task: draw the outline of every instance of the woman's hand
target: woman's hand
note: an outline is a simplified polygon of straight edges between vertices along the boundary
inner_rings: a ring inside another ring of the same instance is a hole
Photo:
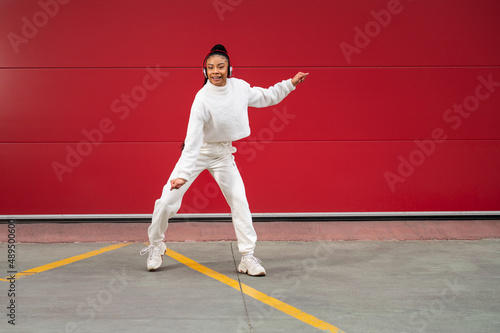
[[[178,189],[186,183],[186,180],[181,178],[179,178],[171,180],[171,187],[170,191],[172,191],[174,189]]]
[[[304,73],[300,72],[295,75],[295,76],[292,80],[292,84],[295,86],[300,83],[304,81],[307,75],[309,75],[309,73]]]

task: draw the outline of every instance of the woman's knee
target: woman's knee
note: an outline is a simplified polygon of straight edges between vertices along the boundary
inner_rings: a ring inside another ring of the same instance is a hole
[[[156,200],[155,205],[155,210],[165,211],[170,212],[176,213],[180,208],[182,202],[178,201],[168,200],[168,198],[161,198]]]
[[[247,198],[245,194],[243,193],[233,193],[232,195],[227,197],[227,201],[229,205],[233,208],[239,208],[248,209],[249,206]]]

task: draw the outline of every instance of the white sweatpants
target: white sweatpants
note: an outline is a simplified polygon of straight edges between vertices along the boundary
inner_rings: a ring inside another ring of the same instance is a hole
[[[170,191],[171,186],[170,180],[178,178],[177,173],[178,163],[175,167],[167,183],[163,188],[162,194],[160,198],[156,200],[151,224],[148,230],[148,234],[151,244],[157,245],[163,241],[168,225],[168,220],[174,216],[180,208],[183,196],[199,174],[206,169],[210,172],[218,184],[223,194],[231,209],[232,219],[238,243],[239,252],[243,255],[252,255],[254,252],[257,236],[253,226],[251,214],[247,200],[243,181],[234,161],[233,153],[237,150],[233,147],[229,141],[224,143],[204,143],[200,151],[199,157],[191,177],[190,181],[185,183],[181,188]]]

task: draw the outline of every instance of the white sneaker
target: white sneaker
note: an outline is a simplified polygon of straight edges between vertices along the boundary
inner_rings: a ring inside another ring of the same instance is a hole
[[[252,255],[248,255],[248,256],[243,257],[238,267],[238,271],[241,273],[247,274],[251,276],[263,276],[267,275],[265,270],[261,264],[262,261]]]
[[[162,257],[165,253],[167,248],[166,244],[163,242],[161,242],[160,245],[154,246],[156,245],[151,244],[147,247],[142,249],[141,248],[140,255],[143,255],[149,252],[149,255],[147,261],[147,268],[149,271],[153,271],[157,269],[161,266],[163,260]]]

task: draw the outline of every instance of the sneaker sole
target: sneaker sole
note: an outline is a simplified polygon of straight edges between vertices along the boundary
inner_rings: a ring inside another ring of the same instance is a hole
[[[248,273],[248,271],[238,270],[239,273],[243,274],[247,274],[249,276],[265,276],[266,274],[266,272],[258,273],[260,274],[255,274],[253,275]]]

